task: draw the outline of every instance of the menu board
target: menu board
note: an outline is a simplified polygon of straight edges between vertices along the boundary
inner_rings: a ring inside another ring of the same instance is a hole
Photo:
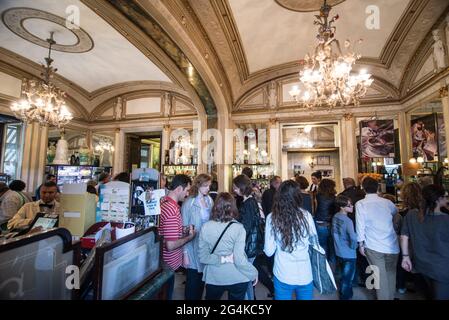
[[[96,221],[102,221],[123,222],[128,221],[130,202],[129,204],[130,192],[130,184],[123,182],[115,182],[109,182],[109,183],[100,185],[99,190],[99,200],[97,204],[96,215]]]

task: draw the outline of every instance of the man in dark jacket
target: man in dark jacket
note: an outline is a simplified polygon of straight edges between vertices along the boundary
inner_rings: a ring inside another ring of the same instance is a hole
[[[274,176],[270,181],[270,188],[263,193],[262,198],[262,208],[265,216],[267,216],[272,210],[273,200],[274,196],[282,181],[281,177],[277,176]]]
[[[343,183],[345,190],[339,195],[343,195],[351,199],[351,201],[354,206],[354,212],[350,215],[348,215],[354,222],[355,218],[355,204],[360,200],[365,198],[365,193],[361,188],[356,186],[355,180],[352,178],[346,177],[348,178],[343,178]]]

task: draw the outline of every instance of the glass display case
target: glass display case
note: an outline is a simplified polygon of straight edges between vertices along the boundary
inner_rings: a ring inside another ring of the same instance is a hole
[[[107,244],[96,249],[94,283],[94,299],[99,300],[104,300],[125,299],[144,284],[149,282],[162,271],[162,242],[157,234],[155,227],[143,230]]]
[[[167,181],[170,183],[174,176],[178,174],[185,174],[192,178],[192,181],[197,174],[197,165],[164,165],[163,168],[163,174],[167,177]]]
[[[269,188],[269,182],[271,178],[275,175],[274,168],[274,164],[233,164],[232,166],[233,174],[233,178],[241,174],[243,168],[248,167],[252,169],[253,173],[252,182],[258,186],[262,192]]]
[[[112,171],[112,167],[105,167],[83,166],[57,165],[47,165],[45,172],[47,174],[52,174],[56,176],[57,184],[61,191],[62,191],[63,184],[82,183],[86,183],[90,180],[96,180],[99,174],[105,171],[111,173]]]
[[[78,295],[78,290],[72,290],[67,284],[69,275],[67,272],[68,266],[79,267],[80,250],[79,243],[72,243],[72,236],[69,231],[63,228],[57,228],[39,233],[31,234],[27,234],[19,237],[6,240],[0,240],[0,300],[68,300],[77,299]]]

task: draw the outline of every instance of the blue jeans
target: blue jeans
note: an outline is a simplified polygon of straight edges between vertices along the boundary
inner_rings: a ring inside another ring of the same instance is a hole
[[[275,300],[292,300],[293,291],[295,292],[296,300],[313,300],[313,281],[306,285],[292,285],[286,284],[280,281],[274,276],[274,282]]]
[[[352,299],[353,295],[352,283],[355,276],[356,259],[349,259],[337,257],[337,263],[339,267],[341,279],[340,277],[340,285],[339,292],[340,300],[348,300]]]
[[[168,287],[167,288],[167,300],[173,300],[173,296],[175,281],[175,275],[174,275],[168,279],[167,282]]]
[[[204,287],[204,283],[202,280],[203,273],[199,273],[198,271],[199,270],[187,268],[189,269],[186,269],[186,275],[185,296],[185,300],[201,300],[203,295]]]
[[[248,284],[248,286],[247,290],[245,294],[245,300],[255,300],[255,296],[254,291],[255,289],[253,285],[253,281],[250,281]],[[254,258],[248,258],[249,263],[254,264],[256,257],[252,257]]]
[[[326,226],[316,223],[316,227],[318,238],[319,243],[321,247],[325,250],[326,254],[326,257],[328,261],[331,266],[335,270],[336,259],[335,256],[335,251],[332,237],[331,232],[331,226],[330,224]]]

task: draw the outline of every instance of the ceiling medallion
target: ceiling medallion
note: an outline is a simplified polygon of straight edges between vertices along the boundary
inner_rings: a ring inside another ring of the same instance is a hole
[[[302,1],[294,0],[274,0],[277,4],[289,10],[300,12],[306,12],[319,11],[321,7],[322,3],[322,0],[300,0]],[[327,1],[329,5],[334,6],[341,3],[345,1],[346,0],[330,0],[328,1]]]
[[[12,8],[3,12],[2,16],[2,20],[6,27],[15,34],[28,41],[45,48],[48,48],[48,43],[46,39],[42,39],[36,36],[26,29],[23,22],[28,19],[35,19],[47,21],[57,24],[72,33],[76,38],[78,42],[68,45],[56,44],[51,48],[57,51],[71,53],[83,53],[92,50],[94,46],[94,42],[87,32],[81,28],[76,28],[70,29],[66,27],[66,19],[48,12],[29,8]]]

